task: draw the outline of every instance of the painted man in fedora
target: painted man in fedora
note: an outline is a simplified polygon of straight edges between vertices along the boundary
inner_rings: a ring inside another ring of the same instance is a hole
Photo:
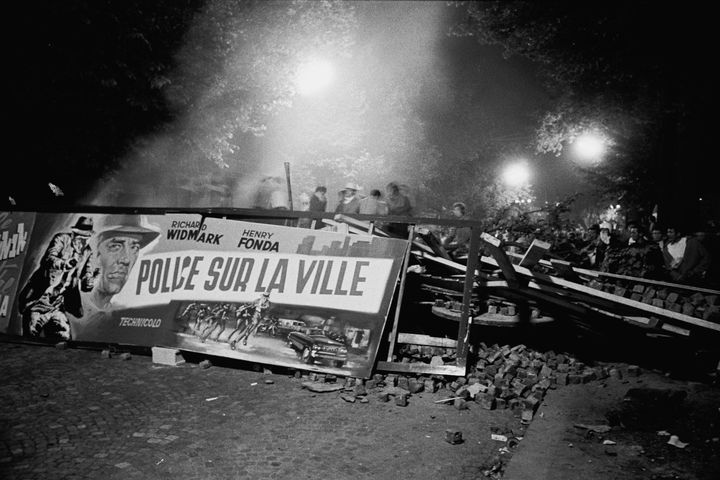
[[[141,250],[145,248],[159,236],[159,230],[148,223],[143,215],[112,214],[103,216],[96,224],[96,231],[90,240],[92,255],[90,260],[93,270],[93,288],[89,291],[80,293],[82,304],[82,316],[71,319],[72,334],[74,339],[83,340],[83,335],[92,327],[95,320],[102,317],[113,309],[112,298],[121,291],[125,284]]]
[[[81,316],[80,289],[90,289],[92,285],[92,271],[88,264],[91,251],[88,241],[93,233],[93,219],[86,216],[79,216],[69,232],[60,232],[53,236],[37,268],[21,291],[18,297],[18,309],[23,318],[23,336],[43,337],[69,340],[71,334],[69,321],[66,314]]]

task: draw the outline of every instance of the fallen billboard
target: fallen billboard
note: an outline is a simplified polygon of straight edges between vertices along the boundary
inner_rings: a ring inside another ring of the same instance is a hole
[[[14,309],[15,321],[8,324],[7,333],[81,341],[169,347],[256,362],[355,376],[369,376],[374,363],[408,241],[206,217],[191,214],[143,215],[91,214],[38,214]]]

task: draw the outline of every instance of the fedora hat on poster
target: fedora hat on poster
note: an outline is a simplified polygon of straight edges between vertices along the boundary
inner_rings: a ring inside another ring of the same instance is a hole
[[[108,214],[100,218],[96,225],[96,232],[94,237],[97,243],[113,234],[121,235],[124,234],[131,234],[140,235],[140,248],[143,248],[157,238],[160,234],[159,228],[149,224],[144,215],[121,214]]]
[[[89,237],[94,233],[93,228],[93,222],[92,218],[84,216],[79,216],[75,224],[70,228],[73,232],[79,235]]]

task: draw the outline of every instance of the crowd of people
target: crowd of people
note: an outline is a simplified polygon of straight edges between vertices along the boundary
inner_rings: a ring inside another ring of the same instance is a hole
[[[719,236],[705,231],[699,227],[684,230],[678,222],[662,224],[655,221],[648,225],[631,221],[622,229],[616,229],[609,223],[594,224],[587,228],[564,229],[545,226],[521,233],[510,228],[492,231],[494,235],[521,253],[536,238],[551,243],[550,255],[568,261],[579,267],[617,274],[685,284],[719,286],[720,282],[717,259],[720,254]],[[386,184],[384,193],[372,188],[366,196],[360,192],[364,189],[349,181],[338,193],[334,207],[329,205],[327,187],[318,185],[312,195],[302,194],[300,210],[320,213],[357,214],[380,216],[413,216],[413,206],[407,193],[397,181]],[[450,227],[433,232],[439,242],[454,259],[467,255],[470,238],[470,227]],[[459,220],[469,220],[466,204],[457,201],[452,207],[452,218]],[[390,233],[407,234],[407,225],[388,223],[382,226]],[[320,229],[326,226],[324,222],[306,219],[298,225]]]
[[[592,224],[589,228],[576,230],[558,229],[515,235],[505,232],[497,232],[504,241],[520,246],[529,246],[535,237],[551,243],[550,255],[571,262],[578,267],[629,276],[701,286],[718,286],[720,282],[717,262],[712,260],[718,256],[718,235],[712,235],[700,228],[684,230],[676,223],[654,223],[647,227],[638,222],[628,222],[625,229],[613,229],[611,223]]]
[[[385,188],[385,194],[378,189],[371,189],[368,195],[362,195],[360,186],[352,182],[347,182],[337,195],[336,205],[333,210],[328,208],[328,202],[327,187],[323,186],[316,187],[312,195],[301,195],[301,205],[300,210],[321,213],[333,212],[337,214],[353,215],[357,214],[379,216],[411,216],[413,212],[413,207],[408,195],[404,192],[400,184],[393,182],[388,183]],[[321,229],[326,225],[322,222],[314,221],[314,228]],[[401,228],[393,224],[385,225],[391,230]],[[307,227],[312,221],[308,219],[299,225]]]

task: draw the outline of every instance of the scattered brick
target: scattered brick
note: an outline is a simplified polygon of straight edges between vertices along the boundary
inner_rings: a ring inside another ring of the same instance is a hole
[[[206,369],[210,368],[212,365],[211,361],[207,359],[200,362],[199,365],[201,368]]]
[[[367,393],[366,389],[364,385],[357,383],[354,387],[354,388],[353,392],[356,397],[359,397],[367,395]]]
[[[467,401],[463,399],[459,398],[458,398],[454,400],[454,406],[457,410],[461,410],[468,409]]]
[[[667,295],[666,300],[668,302],[671,304],[676,303],[679,299],[679,294],[675,292],[672,292]]]
[[[445,441],[451,444],[459,444],[463,442],[462,432],[458,430],[452,429],[447,429],[445,432]]]

